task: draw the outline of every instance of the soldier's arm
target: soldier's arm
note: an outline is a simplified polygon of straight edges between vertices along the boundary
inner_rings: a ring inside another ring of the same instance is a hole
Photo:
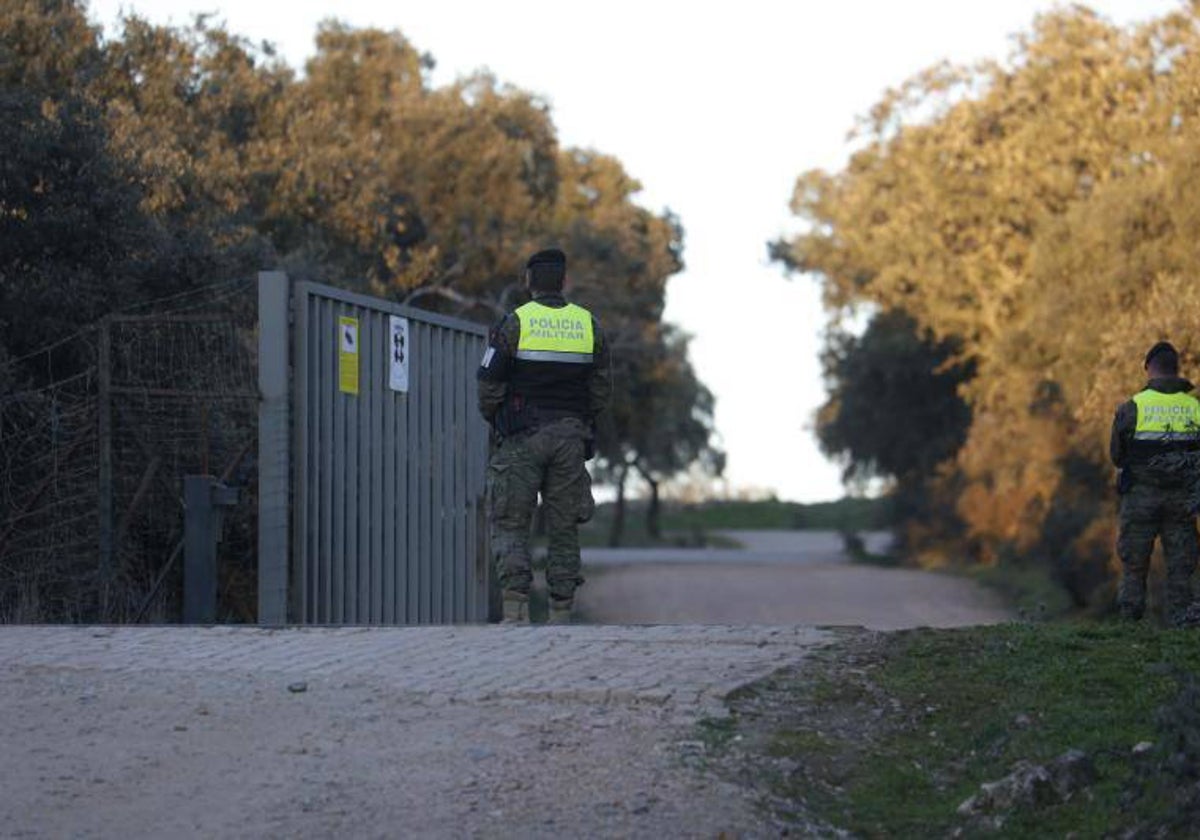
[[[1136,427],[1136,404],[1130,401],[1119,406],[1115,414],[1110,435],[1110,458],[1116,467],[1121,469],[1126,468],[1130,447]]]
[[[490,332],[488,345],[482,358],[477,372],[478,388],[478,404],[479,410],[484,419],[491,423],[504,402],[511,373],[514,353],[513,349],[519,340],[519,321],[506,315]]]
[[[589,411],[593,423],[598,416],[608,410],[611,400],[612,389],[611,368],[611,361],[608,342],[599,323],[593,317],[593,326],[595,339],[592,372],[589,382]]]

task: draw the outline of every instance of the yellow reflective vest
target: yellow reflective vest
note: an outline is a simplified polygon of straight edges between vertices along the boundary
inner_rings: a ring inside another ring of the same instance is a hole
[[[1134,436],[1134,440],[1167,443],[1200,441],[1200,400],[1190,394],[1182,392],[1168,394],[1149,389],[1134,395],[1133,400],[1137,407],[1137,423]]]
[[[592,364],[595,338],[591,313],[583,307],[573,304],[555,308],[532,301],[515,310],[520,324],[520,337],[516,354],[517,359],[526,361],[577,364]]]

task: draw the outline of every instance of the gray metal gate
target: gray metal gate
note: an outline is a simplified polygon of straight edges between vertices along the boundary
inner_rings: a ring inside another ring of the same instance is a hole
[[[287,309],[288,281],[281,273],[260,276],[260,391],[260,622],[421,624],[484,621],[488,614],[488,570],[483,504],[488,430],[477,414],[475,370],[486,344],[486,331],[477,325],[316,284],[298,283],[291,287],[292,367],[289,387],[277,356],[287,359],[286,322],[280,323],[279,308]],[[291,402],[290,566],[288,562],[287,471],[278,467],[279,454],[289,448],[277,429],[287,427],[287,402]]]

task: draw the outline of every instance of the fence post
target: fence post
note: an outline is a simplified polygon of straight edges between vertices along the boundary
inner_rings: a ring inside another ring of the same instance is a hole
[[[216,621],[217,591],[217,545],[221,537],[222,519],[221,508],[237,504],[238,491],[207,475],[184,477],[185,529],[184,538],[184,589],[183,622],[190,624],[210,624]]]
[[[287,275],[282,272],[260,272],[258,276],[258,313],[259,325],[258,382],[260,395],[259,424],[258,623],[265,625],[278,625],[287,623],[289,551],[289,479],[290,475],[289,440],[289,318],[290,292]]]

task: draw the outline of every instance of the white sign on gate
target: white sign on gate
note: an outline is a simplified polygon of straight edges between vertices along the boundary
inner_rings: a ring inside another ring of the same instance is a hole
[[[389,387],[393,390],[406,393],[409,389],[409,360],[410,352],[408,319],[398,316],[390,316],[389,343],[388,351],[390,355],[389,378]]]

